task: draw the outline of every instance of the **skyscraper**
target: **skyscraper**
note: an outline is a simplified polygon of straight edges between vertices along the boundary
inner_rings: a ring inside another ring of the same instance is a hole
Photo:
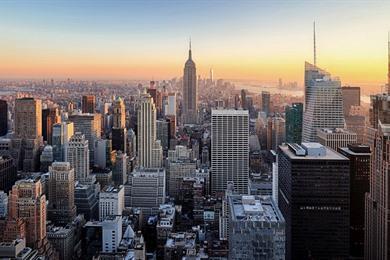
[[[350,187],[349,172],[349,159],[318,143],[302,143],[302,145],[290,144],[279,146],[278,155],[278,205],[286,221],[286,259],[346,259],[349,255],[349,216],[350,212],[349,191]]]
[[[266,113],[267,116],[270,112],[270,92],[266,91],[262,91],[261,95],[262,99],[262,111]]]
[[[126,128],[126,117],[125,106],[123,100],[119,97],[114,101],[112,106],[113,108],[113,126],[111,134],[112,144],[112,149],[114,150],[121,151],[126,154],[127,133]]]
[[[284,259],[285,255],[285,221],[280,211],[270,196],[254,196],[230,195],[228,198],[229,217],[228,221],[229,229],[229,259],[235,260],[242,259]]]
[[[388,259],[390,255],[390,249],[389,245],[390,241],[390,228],[389,224],[390,220],[389,205],[388,200],[390,196],[388,176],[389,170],[389,157],[386,152],[390,144],[390,122],[382,123],[380,120],[376,131],[372,154],[370,178],[370,191],[366,196],[365,248],[365,259],[373,260],[376,259]]]
[[[112,145],[112,149],[117,151],[121,151],[125,153],[127,152],[126,148],[127,138],[127,132],[126,128],[112,128],[111,135]]]
[[[22,218],[26,223],[26,242],[28,246],[35,248],[40,248],[46,236],[46,197],[43,192],[41,182],[39,178],[34,178],[30,179],[25,179],[17,181],[10,192],[9,197],[9,203],[8,220]]]
[[[212,193],[219,192],[223,192],[226,190],[228,182],[233,182],[235,190],[241,194],[247,194],[248,190],[249,164],[249,115],[247,110],[212,110],[211,129],[211,168],[212,172],[211,181],[211,189]]]
[[[100,192],[99,197],[99,217],[100,221],[102,221],[108,216],[113,216],[122,215],[122,214],[124,207],[124,186],[121,185],[117,187],[111,186],[106,187]]]
[[[115,162],[113,166],[112,175],[112,180],[116,186],[122,185],[126,183],[127,179],[127,164],[129,159],[126,153],[122,153],[121,151],[117,151],[116,154]]]
[[[344,116],[346,116],[350,115],[350,110],[352,106],[360,106],[360,87],[356,87],[344,86],[342,88],[343,106]]]
[[[285,120],[280,115],[276,114],[277,115],[268,118],[267,131],[267,148],[271,149],[275,151],[276,151],[278,146],[284,142],[285,142],[286,134],[285,129],[286,131]]]
[[[196,70],[196,66],[192,58],[191,42],[190,41],[189,54],[188,59],[185,64],[184,70],[183,81],[183,124],[197,124],[197,111],[198,113],[197,102],[198,99],[197,94],[197,83]]]
[[[339,147],[346,147],[350,144],[356,144],[357,142],[357,134],[349,131],[347,129],[333,128],[321,128],[317,130],[317,141],[321,144],[325,146],[329,147],[336,151],[337,151]]]
[[[77,131],[70,139],[66,149],[66,155],[65,160],[70,163],[70,166],[74,169],[75,173],[75,180],[85,180],[89,175],[89,155],[88,140],[86,140],[84,135]]]
[[[302,140],[302,134],[303,104],[301,103],[294,103],[290,106],[286,106],[285,111],[285,115],[286,121],[285,119],[286,131],[286,141],[290,143],[296,143],[300,144]]]
[[[247,95],[245,94],[247,94],[245,89],[241,89],[241,108],[245,110],[248,110],[247,97]]]
[[[14,164],[14,159],[10,156],[0,156],[0,190],[7,192],[10,190],[17,179],[17,173],[16,168]]]
[[[113,127],[116,128],[125,128],[126,126],[126,115],[125,106],[124,102],[122,98],[118,97],[115,101],[114,100],[112,105],[113,113]]]
[[[158,117],[161,115],[162,107],[162,97],[161,92],[157,89],[155,85],[155,81],[151,81],[150,83],[150,87],[147,89],[147,93],[149,93],[150,94],[152,98],[156,108],[156,112]]]
[[[32,98],[22,98],[20,99],[16,99],[15,104],[15,137],[13,140],[14,157],[18,166],[18,170],[21,169],[26,172],[38,170],[39,154],[39,149],[42,142],[42,107],[41,100]]]
[[[49,142],[47,143],[52,144],[52,137],[53,125],[57,123],[60,123],[61,119],[57,106],[52,108],[42,109],[42,130],[43,140]]]
[[[73,122],[61,122],[63,123],[58,123],[53,125],[52,141],[53,151],[53,157],[54,161],[64,161],[65,159],[66,147],[71,137],[73,136],[74,132],[74,126]]]
[[[0,100],[0,136],[3,136],[7,134],[8,130],[8,108],[7,101],[5,100]]]
[[[307,62],[305,64],[305,109],[303,117],[303,125],[302,142],[315,142],[317,129],[326,127],[331,128],[344,128],[344,121],[343,108],[342,95],[340,81],[336,79],[331,79],[330,74]]]
[[[369,146],[355,144],[339,148],[338,152],[346,157],[350,160],[350,257],[358,257],[362,258],[364,255],[364,235],[365,213],[365,194],[369,192],[370,180],[370,156],[371,154]]]
[[[42,105],[41,100],[32,98],[22,98],[20,99],[16,99],[15,104],[15,137],[22,139],[34,139],[42,137]]]
[[[165,169],[155,169],[150,168],[148,169],[137,169],[132,172],[128,177],[128,181],[125,186],[125,207],[136,207],[141,208],[143,215],[146,220],[149,215],[158,213],[159,208],[160,204],[165,203],[166,195],[166,174]]]
[[[90,159],[90,163],[92,167],[93,166],[94,160],[94,145],[95,141],[101,137],[101,114],[92,114],[88,113],[90,114],[74,114],[69,116],[69,121],[73,122],[74,124],[74,132],[80,132],[85,136],[86,140],[88,140],[90,155],[89,154]]]
[[[146,168],[158,167],[162,162],[157,162],[152,159],[157,157],[153,155],[153,150],[157,151],[158,146],[156,138],[156,109],[152,98],[148,93],[144,92],[141,96],[141,100],[137,115],[137,140],[138,156],[139,166]],[[160,147],[161,150],[161,144]]]
[[[165,111],[165,115],[168,116],[176,116],[176,93],[174,92],[172,92],[168,94],[168,104]]]
[[[94,95],[84,95],[82,98],[82,113],[91,113],[91,114],[95,113],[95,108],[96,104],[95,97]]]
[[[370,118],[369,116],[370,126],[367,130],[371,134],[367,138],[371,147],[371,152],[370,191],[366,194],[365,213],[365,240],[364,259],[370,260],[381,259],[390,259],[390,184],[389,180],[390,160],[388,153],[390,144],[390,56],[390,39],[388,42],[388,88],[386,94],[380,94],[371,96]]]
[[[74,170],[71,166],[69,162],[54,162],[50,168],[49,166],[49,194],[48,215],[49,219],[58,225],[66,225],[69,223],[71,223],[76,215],[76,209],[74,201],[75,177]]]

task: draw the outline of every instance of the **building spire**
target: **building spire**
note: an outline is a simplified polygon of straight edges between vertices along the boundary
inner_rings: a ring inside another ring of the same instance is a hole
[[[313,44],[314,50],[313,48],[314,54],[313,52],[314,56],[313,54],[314,62],[315,67],[316,65],[317,60],[316,53],[316,35],[315,24],[315,20],[313,23],[313,40],[314,46]]]
[[[191,61],[192,57],[191,43],[191,36],[189,39],[189,58]]]

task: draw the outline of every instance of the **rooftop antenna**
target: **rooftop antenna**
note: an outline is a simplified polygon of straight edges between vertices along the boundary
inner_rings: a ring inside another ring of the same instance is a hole
[[[189,39],[189,59],[192,59],[192,55],[191,44],[191,36]]]
[[[316,35],[315,24],[315,20],[313,23],[313,35],[314,51],[314,65],[316,66],[317,59],[316,54]]]

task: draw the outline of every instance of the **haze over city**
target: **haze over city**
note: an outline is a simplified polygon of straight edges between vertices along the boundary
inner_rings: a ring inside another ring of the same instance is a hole
[[[390,260],[390,26],[389,21],[390,1],[256,1],[242,0],[142,1],[108,0],[86,1],[45,0],[39,1],[0,1],[0,259],[49,260],[309,260],[331,259]]]
[[[0,44],[0,78],[62,78],[97,79],[165,79],[181,75],[183,59],[191,36],[200,75],[207,76],[209,69],[214,68],[215,77],[236,80],[250,80],[276,86],[278,78],[288,81],[296,81],[302,86],[303,60],[313,61],[312,23],[316,20],[318,64],[340,77],[343,84],[358,85],[367,90],[379,90],[386,77],[388,14],[390,3],[386,1],[354,2],[348,1],[291,1],[287,2],[225,1],[115,1],[111,2],[99,1],[52,1],[4,1],[0,9],[0,30],[2,37]]]

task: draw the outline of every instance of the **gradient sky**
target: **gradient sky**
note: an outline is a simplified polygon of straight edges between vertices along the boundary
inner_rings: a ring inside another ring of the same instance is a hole
[[[44,1],[13,1],[2,0],[0,6],[0,78],[38,78],[42,77],[71,78],[159,79],[181,76],[188,49],[188,37],[192,37],[193,55],[200,74],[205,77],[212,66],[216,78],[259,80],[263,82],[276,82],[280,76],[285,81],[302,81],[304,60],[313,61],[312,24],[316,20],[317,34],[317,64],[341,79],[344,84],[376,87],[386,82],[387,64],[387,33],[390,28],[390,1],[271,1],[179,1],[174,0],[164,1],[71,1],[48,0]]]

